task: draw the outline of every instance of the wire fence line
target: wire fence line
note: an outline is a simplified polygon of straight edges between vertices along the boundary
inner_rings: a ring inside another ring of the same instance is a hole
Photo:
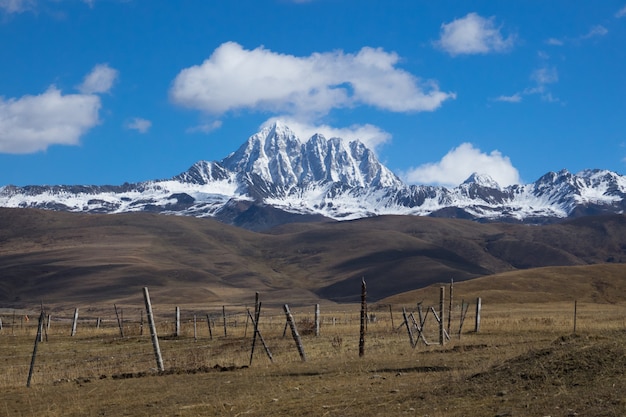
[[[82,316],[79,309],[55,311],[45,316],[34,376],[35,383],[73,381],[88,378],[105,378],[123,374],[155,371],[154,355],[149,341],[150,333],[144,309],[138,306],[119,306],[114,310],[88,311],[88,315]],[[156,327],[168,368],[187,369],[206,368],[209,364],[231,366],[248,362],[251,338],[254,330],[247,305],[230,305],[205,310],[187,309],[157,308],[154,312]],[[38,325],[35,319],[22,311],[3,309],[0,318],[2,325],[0,329],[0,386],[17,386],[22,385],[29,367],[33,339],[36,335]],[[278,351],[289,352],[285,315],[274,309],[266,309],[259,317],[257,328]],[[358,312],[337,311],[326,313],[320,320],[322,326],[340,326],[358,321]],[[315,312],[315,306],[298,308],[294,312],[301,327],[311,326]]]
[[[75,309],[59,310],[47,315],[34,374],[35,383],[56,383],[97,378],[114,378],[129,374],[158,373],[150,340],[151,335],[143,308],[135,304],[97,311],[91,310],[84,316],[74,314]],[[182,306],[177,308],[156,307],[153,312],[167,370],[192,371],[216,366],[240,366],[251,363],[251,346],[255,330],[251,312],[255,306],[233,305],[201,309]],[[411,347],[436,345],[443,322],[435,313],[421,317],[420,311],[425,312],[432,308],[393,306],[386,304],[372,304],[367,313],[368,336],[373,346],[388,343],[398,346]],[[3,325],[0,331],[0,386],[21,386],[25,382],[38,323],[22,311],[2,309],[0,316]],[[572,332],[572,318],[575,332],[576,320],[566,308],[524,312],[515,318],[507,309],[488,316],[487,334],[502,331],[513,334],[526,331]],[[322,357],[354,349],[359,338],[360,311],[355,305],[334,310],[328,307],[319,317],[323,342],[316,355]],[[264,309],[259,315],[257,327],[277,359],[287,361],[297,360],[298,355],[289,337],[286,316],[276,309]],[[599,328],[603,325],[622,328],[626,327],[625,311],[622,306],[578,305],[578,329]],[[317,305],[296,307],[292,311],[298,328],[305,337],[305,347],[315,336]],[[445,318],[453,317],[451,329],[448,321],[447,340],[460,338],[463,319],[470,323],[475,312],[462,303],[451,305]],[[473,326],[467,324],[465,334],[474,332]],[[610,319],[603,324],[603,314]],[[263,356],[261,349],[255,355]],[[76,333],[72,336],[75,323]]]

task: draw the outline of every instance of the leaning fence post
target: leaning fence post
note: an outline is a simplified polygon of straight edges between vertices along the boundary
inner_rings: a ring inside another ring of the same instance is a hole
[[[441,285],[440,290],[439,313],[439,343],[440,345],[444,345],[445,341],[444,330],[445,332],[444,325],[444,313],[445,315],[444,307],[445,291],[445,287]]]
[[[465,318],[469,307],[469,303],[465,304],[464,300],[462,300],[461,307],[461,311],[459,327],[458,334],[458,338],[461,339],[462,329]]]
[[[482,302],[481,297],[478,297],[476,303],[476,308],[475,327],[475,332],[478,333],[480,329],[481,314]]]
[[[412,348],[415,348],[416,344],[414,341],[414,339],[411,327],[408,320],[408,316],[407,316],[405,307],[402,307],[402,312],[404,320],[404,324],[406,325],[407,331],[409,338],[410,343]]]
[[[148,288],[144,286],[143,292],[146,309],[147,317],[151,334],[152,342],[158,369],[161,373],[165,370],[164,367],[160,349],[159,344],[158,337],[153,315],[151,303],[149,295]]]
[[[114,304],[114,308],[116,316],[116,321],[117,319],[118,326],[120,333],[120,337],[124,338],[123,325],[123,324],[117,309],[116,304]]]
[[[365,342],[365,330],[367,314],[366,293],[366,283],[364,278],[362,278],[361,289],[361,301],[360,324],[359,352],[359,357],[364,356]]]
[[[78,317],[78,313],[79,309],[77,308],[75,308],[75,310],[73,318],[72,328],[71,332],[71,336],[75,336],[76,332],[77,323]]]
[[[255,305],[256,312],[253,318],[248,308],[247,313],[248,317],[251,319],[254,328],[254,332],[252,344],[250,360],[249,364],[251,367],[255,346],[256,340],[257,336],[258,336],[265,350],[267,355],[271,362],[273,362],[273,358],[271,353],[259,329],[259,325],[261,306],[261,302],[257,302]]]
[[[208,328],[209,334],[209,339],[212,340],[213,338],[212,333],[211,322],[210,315],[208,314],[206,314]]]
[[[43,329],[43,323],[45,315],[44,311],[42,310],[39,317],[37,334],[35,339],[32,357],[27,380],[27,387],[30,387],[36,357],[38,344],[41,338]]]
[[[292,336],[297,346],[298,351],[302,360],[302,361],[306,361],[306,357],[300,336],[298,332],[292,315],[287,304],[283,306],[286,315],[288,326],[289,324],[292,334]]]

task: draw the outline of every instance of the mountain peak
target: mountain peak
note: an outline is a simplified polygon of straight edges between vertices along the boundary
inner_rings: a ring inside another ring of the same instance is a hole
[[[188,171],[167,180],[157,180],[119,186],[50,186],[0,187],[0,207],[30,207],[54,210],[97,213],[118,213],[132,211],[145,211],[215,218],[236,224],[246,217],[245,213],[254,207],[269,207],[273,216],[280,212],[292,219],[297,215],[311,215],[343,220],[380,215],[413,215],[536,223],[541,224],[564,218],[594,214],[626,212],[626,177],[613,172],[601,170],[586,170],[574,175],[565,170],[547,173],[532,184],[501,187],[490,175],[474,173],[462,184],[454,188],[437,187],[405,184],[378,160],[374,152],[361,142],[316,134],[303,142],[284,122],[276,121],[250,137],[239,149],[220,161],[195,163]]]
[[[341,183],[343,187],[369,187],[402,186],[401,181],[377,160],[373,152],[359,141],[349,141],[336,137],[328,139],[320,133],[315,134],[305,142],[301,141],[289,127],[280,121],[276,121],[253,136],[234,153],[223,160],[222,164],[230,170],[264,182],[263,189],[267,191],[266,196],[288,195],[292,189],[312,186],[318,184]]]
[[[275,120],[274,122],[263,127],[257,135],[265,136],[267,138],[276,136],[281,137],[286,137],[294,139],[301,140],[300,139],[293,130],[288,127],[285,123],[279,120]]]
[[[500,189],[499,184],[492,177],[487,174],[481,174],[474,171],[462,184],[475,184],[480,186],[489,188]]]

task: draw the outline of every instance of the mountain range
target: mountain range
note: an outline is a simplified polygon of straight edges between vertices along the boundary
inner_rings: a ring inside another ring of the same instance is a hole
[[[33,185],[21,187],[10,185],[0,187],[0,207],[38,208],[59,211],[98,213],[148,212],[199,217],[211,217],[226,223],[254,230],[264,230],[283,223],[329,220],[350,220],[381,215],[411,215],[532,224],[544,224],[587,215],[623,213],[626,206],[626,177],[611,171],[595,169],[572,174],[566,170],[547,173],[533,183],[502,187],[486,174],[474,173],[464,182],[455,188],[407,184],[378,160],[374,152],[358,140],[350,141],[316,134],[304,142],[286,125],[278,122],[253,135],[236,151],[220,161],[199,161],[184,172],[169,179],[101,186],[91,185]]]

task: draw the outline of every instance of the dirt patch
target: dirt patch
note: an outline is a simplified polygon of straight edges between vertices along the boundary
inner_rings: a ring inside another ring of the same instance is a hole
[[[390,372],[398,374],[411,373],[420,373],[441,372],[450,371],[452,368],[445,366],[414,366],[416,367],[394,368],[386,368],[378,369],[372,372],[379,373],[386,373]]]
[[[152,376],[179,375],[190,375],[214,372],[226,372],[239,370],[248,368],[248,366],[222,366],[217,364],[212,367],[204,366],[189,369],[181,368],[174,368],[159,372],[127,372],[110,375],[111,379],[116,380],[142,378]],[[54,385],[65,383],[75,383],[79,385],[83,385],[91,382],[97,379],[107,379],[109,376],[103,374],[96,378],[92,377],[80,377],[72,379],[61,379],[53,381]]]
[[[521,415],[520,410],[531,415],[533,410],[544,413],[552,408],[551,415],[573,416],[578,415],[611,416],[626,416],[626,379],[623,374],[626,367],[626,348],[624,344],[626,335],[623,331],[604,336],[587,337],[575,335],[560,337],[546,348],[531,350],[524,354],[508,360],[486,371],[469,376],[464,383],[457,385],[457,390],[473,397],[498,398],[491,403],[495,414]]]

